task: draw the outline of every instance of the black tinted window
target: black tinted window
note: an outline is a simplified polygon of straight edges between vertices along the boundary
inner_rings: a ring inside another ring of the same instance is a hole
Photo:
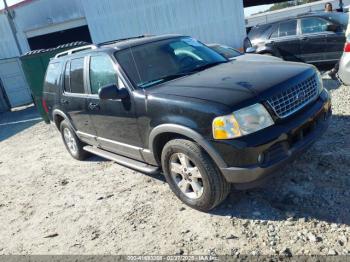
[[[83,74],[84,62],[84,58],[81,58],[77,59],[73,59],[71,60],[70,73],[70,92],[75,93],[85,93],[84,88],[84,79]]]
[[[279,37],[292,36],[297,34],[297,22],[296,20],[293,20],[289,21],[280,23],[278,27],[276,29],[271,36],[271,38]]]
[[[271,32],[272,25],[270,24],[266,24],[268,25],[258,25],[252,28],[249,33],[248,35],[249,39],[253,40],[254,39],[263,38],[267,38],[269,33],[270,32]]]
[[[50,64],[49,65],[46,73],[45,82],[45,87],[47,90],[48,91],[53,91],[59,83],[60,69],[60,63],[52,63]]]
[[[91,93],[93,94],[97,94],[99,89],[104,86],[113,84],[117,84],[117,78],[112,61],[111,60],[108,56],[92,56],[90,60],[90,79]]]

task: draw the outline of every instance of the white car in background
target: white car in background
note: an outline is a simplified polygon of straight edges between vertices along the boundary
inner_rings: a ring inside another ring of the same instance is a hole
[[[350,37],[348,37],[344,47],[344,51],[340,61],[339,63],[339,67],[338,76],[339,80],[345,85],[350,86]]]

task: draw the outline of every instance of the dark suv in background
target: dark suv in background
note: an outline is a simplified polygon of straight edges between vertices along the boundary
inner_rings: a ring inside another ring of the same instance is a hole
[[[242,186],[250,186],[275,170],[279,169],[311,145],[327,128],[331,111],[330,97],[323,87],[319,72],[314,66],[298,63],[289,63],[277,59],[268,61],[256,60],[243,56],[229,60],[200,42],[188,36],[173,35],[142,37],[83,47],[59,54],[50,61],[45,78],[43,104],[51,120],[60,131],[66,148],[74,158],[81,160],[87,157],[89,152],[115,161],[120,164],[147,173],[163,172],[170,187],[177,197],[189,206],[201,210],[210,210],[223,201],[230,191],[231,183]]]
[[[314,64],[335,64],[340,58],[343,51],[345,40],[345,32],[348,22],[348,14],[342,13],[323,13],[311,13],[292,18],[282,20],[267,24],[258,25],[252,28],[244,42],[244,48],[246,52],[251,53],[267,54],[280,57],[285,60],[303,62]]]

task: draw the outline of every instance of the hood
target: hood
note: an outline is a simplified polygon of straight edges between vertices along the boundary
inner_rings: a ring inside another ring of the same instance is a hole
[[[176,79],[147,89],[148,94],[152,95],[161,94],[188,97],[215,102],[230,106],[236,105],[246,101],[259,98],[260,100],[264,97],[263,92],[271,93],[271,90],[275,90],[287,83],[294,84],[302,79],[309,77],[315,73],[313,66],[301,63],[286,62],[279,60],[272,60],[268,57],[257,55],[260,58],[244,55],[237,59],[216,66],[191,75]]]
[[[284,60],[278,57],[268,55],[258,54],[245,54],[234,58],[235,60],[242,61],[259,61],[263,62],[276,61],[284,61]]]

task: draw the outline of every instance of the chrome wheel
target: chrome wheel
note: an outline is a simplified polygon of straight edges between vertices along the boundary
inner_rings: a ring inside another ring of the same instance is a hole
[[[181,191],[185,195],[189,198],[193,199],[197,199],[201,197],[203,193],[203,189],[204,189],[202,176],[198,168],[190,158],[186,155],[182,153],[176,153],[171,156],[170,161],[170,168],[171,176],[177,186]]]
[[[69,150],[72,154],[77,154],[77,152],[78,150],[76,141],[70,129],[68,128],[64,128],[63,130],[63,134],[65,142]]]

